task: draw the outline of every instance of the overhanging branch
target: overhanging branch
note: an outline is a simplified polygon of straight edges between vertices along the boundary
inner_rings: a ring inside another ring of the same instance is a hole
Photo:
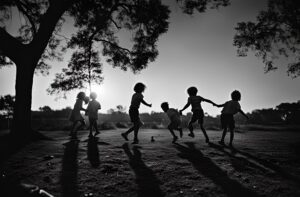
[[[118,45],[107,40],[101,39],[95,39],[96,41],[103,42],[107,43],[117,48],[128,52],[128,53],[132,53],[131,52],[129,49],[121,47]]]
[[[14,63],[18,58],[18,54],[20,54],[23,46],[23,44],[21,43],[15,38],[8,33],[7,33],[5,29],[0,27],[0,44],[1,42],[0,49],[0,55],[3,55],[9,57]]]
[[[31,25],[32,33],[33,31],[33,36],[36,35],[37,30],[34,22],[32,17],[30,16],[28,12],[29,12],[30,8],[29,10],[24,3],[23,5],[20,1],[15,1],[17,8],[26,16],[28,20]],[[25,6],[26,8],[24,8]]]

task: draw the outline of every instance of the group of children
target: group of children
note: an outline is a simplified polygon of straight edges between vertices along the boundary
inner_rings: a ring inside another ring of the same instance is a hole
[[[234,135],[235,122],[233,115],[239,112],[248,119],[248,116],[243,112],[239,103],[241,96],[240,92],[236,90],[231,93],[231,100],[219,105],[196,94],[198,91],[196,87],[191,87],[186,90],[189,96],[186,105],[182,109],[178,111],[174,108],[170,108],[168,102],[163,102],[161,105],[162,110],[166,113],[170,120],[168,128],[173,138],[173,143],[175,143],[178,139],[177,135],[173,132],[178,129],[180,137],[184,136],[181,126],[181,118],[182,112],[190,106],[191,106],[192,116],[188,126],[190,133],[187,135],[193,138],[195,137],[193,130],[193,125],[197,120],[205,137],[207,143],[209,143],[209,138],[203,125],[204,113],[200,102],[207,102],[217,107],[223,107],[221,114],[221,124],[223,131],[221,140],[218,142],[222,145],[224,145],[224,141],[228,128],[230,132],[230,139],[229,146],[232,146]],[[90,124],[90,131],[89,136],[93,136],[92,132],[94,127],[95,131],[94,137],[99,133],[97,126],[98,111],[101,107],[98,101],[96,101],[97,93],[91,93],[90,98],[86,96],[84,92],[80,92],[77,96],[77,100],[74,106],[70,119],[73,123],[72,129],[70,135],[74,138],[76,138],[76,132],[79,127],[85,124],[82,116],[80,113],[81,110],[86,111],[86,115],[88,115]],[[139,108],[141,103],[149,107],[153,105],[146,102],[142,93],[145,91],[146,87],[143,83],[137,83],[134,87],[134,93],[131,100],[131,104],[129,110],[129,115],[133,126],[120,135],[128,142],[128,135],[132,132],[134,132],[134,138],[132,144],[139,144],[138,135],[138,131],[143,124],[139,116]],[[88,103],[87,109],[82,108],[83,102]]]

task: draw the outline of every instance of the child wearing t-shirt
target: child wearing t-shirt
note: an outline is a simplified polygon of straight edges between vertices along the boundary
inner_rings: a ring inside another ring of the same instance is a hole
[[[197,94],[198,91],[196,87],[191,87],[187,89],[188,96],[189,95],[187,103],[182,110],[178,111],[180,112],[180,114],[191,105],[192,109],[191,110],[193,113],[192,117],[188,125],[190,132],[188,135],[191,137],[194,137],[193,128],[193,123],[197,121],[199,121],[198,122],[203,133],[205,137],[206,141],[206,143],[209,143],[209,138],[203,125],[204,112],[201,106],[201,102],[206,102],[216,105],[215,103],[210,100],[204,98],[198,95]]]
[[[169,123],[168,128],[173,137],[173,139],[172,143],[175,143],[178,139],[178,138],[175,134],[173,130],[178,130],[181,138],[183,134],[181,126],[181,121],[179,112],[173,108],[169,108],[169,104],[167,102],[163,102],[161,105],[161,107],[165,113],[166,113],[170,120],[170,125]]]
[[[241,99],[241,93],[238,91],[236,90],[231,93],[231,99],[233,100],[228,101],[223,104],[219,105],[215,105],[218,107],[223,107],[222,111],[221,112],[221,124],[223,131],[221,141],[220,139],[219,144],[224,145],[224,141],[228,128],[230,131],[230,139],[229,146],[232,147],[232,144],[234,136],[234,130],[235,126],[234,115],[235,114],[239,112],[248,119],[249,119],[247,115],[243,112],[239,103],[239,102]]]
[[[101,132],[99,132],[97,123],[98,117],[98,110],[102,108],[101,107],[100,103],[96,100],[97,96],[98,95],[94,92],[93,91],[90,95],[91,100],[88,105],[87,108],[87,114],[89,119],[90,129],[89,137],[91,137],[93,136],[92,132],[94,128],[96,132],[95,132],[94,136],[98,135]]]
[[[132,144],[138,144],[139,142],[138,137],[138,133],[139,129],[143,124],[140,119],[139,116],[139,111],[140,103],[141,103],[151,108],[152,104],[148,104],[144,99],[143,93],[146,87],[143,83],[138,83],[134,86],[134,90],[135,92],[133,95],[131,100],[131,104],[129,110],[129,115],[131,120],[133,124],[133,127],[132,127],[127,131],[121,134],[122,137],[127,141],[128,141],[128,134],[134,131],[134,139]]]

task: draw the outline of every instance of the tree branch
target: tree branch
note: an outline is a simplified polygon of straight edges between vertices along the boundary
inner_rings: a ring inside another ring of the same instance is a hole
[[[0,27],[0,44],[1,42],[0,49],[0,55],[3,55],[9,57],[15,64],[19,56],[18,54],[20,53],[24,45],[18,41],[15,37],[11,36],[10,34],[5,31],[5,29]]]
[[[23,6],[25,7],[27,6],[23,4],[19,1],[15,1],[17,8],[26,16],[28,20],[31,25],[32,33],[33,31],[33,37],[37,32],[37,30],[34,22],[30,15],[28,13],[30,9],[27,8],[26,11],[23,7]]]
[[[101,39],[94,39],[97,41],[104,42],[109,44],[117,48],[128,52],[128,53],[132,53],[131,52],[129,49],[121,47],[118,45],[107,40]]]
[[[114,25],[115,25],[117,29],[121,29],[121,28],[111,17],[110,19]]]
[[[69,6],[71,6],[72,0],[69,0],[65,1],[52,1],[48,9],[44,15],[41,19],[39,30],[34,38],[31,43],[31,46],[35,49],[33,50],[37,50],[36,57],[34,57],[36,61],[38,61],[47,46],[48,43],[52,35],[59,20],[62,16]]]

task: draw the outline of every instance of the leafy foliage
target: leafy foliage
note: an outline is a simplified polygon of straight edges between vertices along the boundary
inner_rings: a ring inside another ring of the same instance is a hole
[[[101,77],[102,71],[102,65],[99,61],[99,57],[97,52],[91,46],[84,48],[73,53],[70,63],[68,64],[68,68],[63,69],[61,73],[56,74],[56,77],[50,88],[47,90],[50,94],[59,93],[63,93],[65,96],[65,92],[75,89],[79,89],[86,88],[87,83],[91,86],[91,82],[99,84],[102,82],[103,78]]]
[[[15,100],[15,97],[10,95],[4,95],[6,96],[1,96],[0,99],[0,111],[4,112],[5,115],[10,116],[13,114],[13,108]]]
[[[49,3],[48,0],[42,0],[38,1],[34,0],[5,0],[0,3],[0,20],[1,28],[5,29],[6,23],[4,23],[13,17],[11,16],[15,13],[14,9],[18,9],[18,13],[22,18],[18,33],[17,40],[24,44],[30,44],[36,35],[40,25],[40,21],[49,7]],[[35,74],[41,73],[43,75],[48,75],[51,67],[48,60],[57,60],[61,61],[64,53],[61,53],[62,49],[58,50],[60,43],[65,39],[55,36],[61,29],[64,19],[62,18],[57,24],[56,28],[53,35],[49,40],[48,45],[40,59],[36,68]],[[0,51],[0,62],[0,67],[13,64],[13,62],[7,59]],[[5,61],[1,61],[2,60],[7,60]]]
[[[222,6],[227,6],[230,4],[230,0],[177,0],[177,2],[181,3],[181,7],[182,7],[184,13],[189,14],[193,14],[195,10],[199,12],[204,12],[208,9],[206,8],[215,9],[216,9]]]
[[[300,6],[300,2],[296,0],[268,0],[268,9],[265,11],[261,11],[257,17],[257,22],[239,22],[236,28],[237,32],[234,38],[234,44],[238,49],[238,56],[246,56],[249,50],[253,51],[257,57],[261,58],[265,66],[265,73],[278,68],[274,64],[274,60],[280,56],[289,57],[289,64],[287,67],[287,73],[293,77],[300,76]]]
[[[298,123],[299,125],[300,115],[300,99],[298,102],[290,103],[281,103],[280,105],[276,106],[276,110],[278,110],[281,114],[282,119],[288,123],[292,123],[296,124]]]

